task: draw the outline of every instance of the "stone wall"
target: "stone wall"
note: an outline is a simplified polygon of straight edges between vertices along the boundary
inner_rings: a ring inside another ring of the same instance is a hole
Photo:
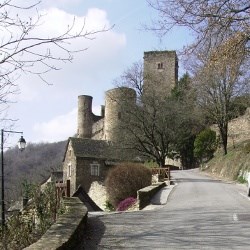
[[[250,139],[250,106],[246,111],[244,115],[234,119],[229,122],[228,127],[228,146],[233,145],[240,142]],[[219,135],[219,131],[217,126],[215,125],[214,125],[210,128],[214,130],[215,130],[218,135]]]
[[[92,96],[82,95],[80,96],[78,96],[78,108],[77,127],[77,134],[79,138],[91,138],[92,134],[92,126],[93,122],[92,115],[92,101],[93,97]]]
[[[110,168],[106,166],[104,160],[78,158],[77,162],[76,183],[76,189],[80,184],[88,194],[91,184],[92,183],[96,181],[100,181],[104,182],[104,180],[107,174],[107,172],[109,169]],[[99,176],[91,175],[91,164],[99,164]],[[76,190],[73,191],[73,192],[74,193]]]
[[[98,181],[96,181],[92,183],[91,184],[88,194],[95,203],[103,210],[107,209],[106,208],[106,202],[108,198],[107,197],[106,186],[105,188],[104,182]]]
[[[229,137],[229,142],[227,143],[231,144],[243,141],[249,139],[250,139],[250,106],[246,111],[244,115],[233,120],[229,122],[229,129],[228,133]]]
[[[147,52],[144,52],[144,87],[145,93],[150,93],[151,95],[153,90],[156,94],[164,97],[170,94],[172,88],[177,84],[178,76],[178,61],[177,56],[175,51],[151,51]]]
[[[83,236],[84,230],[87,220],[87,209],[79,199],[71,197],[72,198],[66,198],[64,199],[67,212],[59,217],[56,223],[52,225],[42,237],[35,243],[24,249],[27,250],[53,250],[58,249],[62,250],[71,249],[77,249],[75,248],[79,243]]]
[[[125,111],[131,106],[137,105],[136,104],[136,94],[135,90],[130,88],[124,87],[118,87],[120,88],[115,88],[110,90],[105,93],[105,109],[104,132],[104,139],[108,141],[114,141],[112,142],[118,141],[122,137],[120,128],[123,124],[123,116],[126,112]]]
[[[153,196],[161,189],[166,186],[166,183],[164,182],[162,182],[157,184],[149,186],[148,186],[144,188],[137,191],[137,197],[139,208],[139,210],[143,209],[145,207],[150,204],[150,202]]]
[[[67,149],[64,162],[63,163],[63,182],[66,183],[68,179],[69,181],[70,179],[70,195],[73,195],[77,187],[76,184],[76,159],[72,146],[72,142],[70,141],[68,146]]]
[[[103,140],[104,138],[104,119],[105,118],[101,119],[93,124],[92,129],[92,139],[97,140]]]

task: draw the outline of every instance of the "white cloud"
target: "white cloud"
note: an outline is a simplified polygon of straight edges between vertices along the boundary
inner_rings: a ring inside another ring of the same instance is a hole
[[[33,133],[38,135],[38,136],[35,140],[35,141],[40,142],[42,137],[42,141],[47,142],[53,142],[58,141],[65,140],[69,137],[75,135],[77,131],[77,108],[74,108],[73,110],[65,114],[55,117],[52,119],[46,122],[36,123],[33,127]],[[93,106],[93,113],[97,115],[100,115],[100,106]]]
[[[64,140],[71,136],[73,136],[76,132],[76,131],[77,109],[75,109],[70,112],[66,114],[58,116],[47,122],[36,123],[33,127],[33,129],[34,133],[38,135],[38,136],[34,141],[40,142],[42,137],[42,141],[47,142],[52,142]]]
[[[64,140],[76,133],[77,129],[77,112],[74,108],[77,104],[77,96],[83,94],[89,94],[93,96],[93,113],[100,115],[100,104],[104,104],[103,95],[103,89],[106,90],[105,84],[111,84],[111,80],[107,81],[107,75],[111,75],[115,72],[114,68],[118,66],[119,52],[126,46],[126,39],[125,35],[111,30],[102,34],[100,33],[95,40],[87,41],[89,49],[83,53],[77,54],[72,63],[63,64],[61,71],[54,71],[49,73],[46,79],[53,86],[48,86],[42,82],[34,75],[25,74],[20,78],[19,83],[21,94],[14,98],[19,102],[15,105],[12,105],[10,111],[10,117],[19,119],[18,124],[25,133],[27,140],[35,142],[46,141],[51,142]],[[45,27],[39,27],[40,31],[40,35],[49,36],[55,32],[59,24],[66,24],[73,16],[63,11],[56,9],[49,9],[47,12]],[[90,9],[85,17],[92,22],[92,27],[104,26],[109,23],[105,12],[97,9]],[[79,41],[72,41],[71,46],[76,49],[83,46],[83,40]],[[49,26],[53,26],[50,30]],[[70,110],[74,111],[68,112]]]
[[[101,82],[104,78],[103,74],[112,72],[117,65],[117,61],[119,57],[119,53],[126,47],[126,38],[125,34],[116,32],[111,29],[108,31],[99,33],[93,36],[94,40],[84,39],[76,39],[65,45],[74,50],[89,48],[85,51],[74,55],[73,63],[66,63],[54,61],[53,64],[62,69],[59,71],[53,71],[44,76],[48,82],[53,84],[60,89],[57,93],[57,96],[61,95],[62,98],[69,97],[70,93],[77,98],[75,93],[82,94],[86,94],[83,92],[79,92],[79,88],[83,89],[83,91],[90,86],[93,87],[93,83],[98,89],[105,82]],[[42,25],[37,27],[37,29],[30,35],[44,37],[48,37],[62,33],[67,29],[68,25],[72,23],[74,16],[62,10],[55,8],[50,8],[41,12],[45,14]],[[85,29],[90,31],[103,29],[104,26],[109,27],[109,21],[106,12],[97,8],[93,8],[88,10],[85,16],[76,17],[76,21],[74,31],[81,29],[81,25],[85,22]],[[44,98],[43,93],[44,91],[48,91],[44,84],[39,84],[39,78],[28,74],[22,76],[20,83],[22,95],[19,96],[19,101],[32,101]],[[51,45],[49,48],[53,54],[63,57],[65,54],[57,47]],[[50,92],[46,94],[47,99],[51,96],[51,101],[55,98],[54,94],[55,88],[53,87]],[[47,51],[48,47],[39,47],[35,48],[35,52]],[[36,67],[36,71],[40,71],[43,69],[43,65],[39,64]]]

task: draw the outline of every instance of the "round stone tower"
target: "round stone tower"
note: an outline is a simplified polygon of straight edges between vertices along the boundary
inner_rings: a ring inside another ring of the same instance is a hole
[[[121,127],[126,124],[122,123],[126,122],[126,118],[124,121],[123,116],[124,114],[129,107],[136,104],[136,93],[133,89],[125,87],[121,87],[113,89],[112,89],[106,92],[105,95],[105,111],[104,134],[104,139],[110,141],[116,141],[120,139],[122,134]]]
[[[92,116],[92,96],[85,95],[82,95],[78,96],[78,123],[77,136],[80,138],[91,138],[92,134],[92,127],[93,121]]]

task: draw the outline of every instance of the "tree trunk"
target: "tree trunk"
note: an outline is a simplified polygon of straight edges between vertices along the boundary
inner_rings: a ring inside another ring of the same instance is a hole
[[[219,125],[219,128],[222,142],[224,154],[225,156],[227,153],[227,149],[228,133],[228,124],[223,124],[225,125]]]

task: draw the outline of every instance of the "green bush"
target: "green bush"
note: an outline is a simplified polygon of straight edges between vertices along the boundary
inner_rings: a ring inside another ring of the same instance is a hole
[[[207,160],[212,158],[214,153],[215,152],[217,147],[216,132],[208,128],[199,133],[196,138],[194,142],[194,153],[195,157],[199,158],[200,160],[207,159]]]
[[[242,184],[248,183],[247,182],[247,180],[243,177],[245,176],[238,176],[237,181],[238,182]]]
[[[106,201],[105,204],[105,210],[108,211],[115,211],[115,209],[112,204],[108,201]]]
[[[151,185],[151,173],[150,169],[141,164],[126,163],[126,164],[119,165],[110,170],[107,176],[105,183],[109,202],[116,208],[120,201],[124,200],[129,197],[137,198],[137,190],[145,187]]]

